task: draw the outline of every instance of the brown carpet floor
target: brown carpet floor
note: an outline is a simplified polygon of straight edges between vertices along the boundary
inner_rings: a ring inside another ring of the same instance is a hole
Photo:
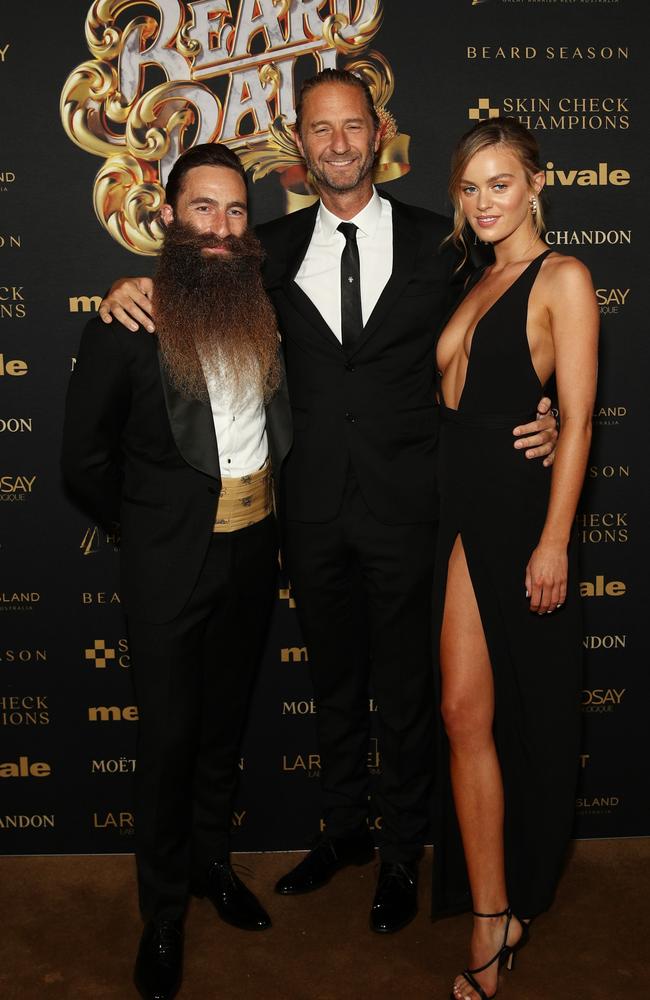
[[[273,895],[273,881],[297,860],[297,855],[269,854],[234,857],[254,873],[244,877],[273,915],[274,928],[262,933],[247,933],[222,924],[209,902],[193,900],[187,917],[185,977],[180,1000],[445,1000],[454,976],[463,966],[471,918],[463,916],[432,924],[427,916],[430,854],[421,866],[421,911],[416,920],[399,934],[383,937],[370,933],[367,921],[375,883],[373,865],[341,871],[329,886],[311,895],[286,899]],[[133,860],[130,856],[0,857],[2,928],[0,935],[0,997],[4,1000],[126,1000],[138,997],[130,979],[140,928],[135,901]],[[650,883],[650,839],[579,842],[575,845],[552,911],[534,922],[529,945],[520,954],[513,974],[504,972],[498,996],[504,1000],[621,1000],[626,997],[650,998],[649,917]]]

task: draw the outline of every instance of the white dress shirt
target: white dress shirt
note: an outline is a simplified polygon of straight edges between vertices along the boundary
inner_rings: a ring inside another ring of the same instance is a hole
[[[299,286],[311,300],[335,335],[341,342],[340,260],[345,244],[345,236],[336,229],[342,220],[327,209],[321,201],[309,247],[295,279]],[[362,315],[365,326],[391,274],[393,261],[392,210],[390,202],[374,190],[369,203],[353,218],[348,221],[358,226],[357,243],[359,253]]]
[[[218,448],[221,476],[227,478],[247,475],[260,469],[268,459],[268,446],[266,430],[266,417],[262,392],[253,388],[243,391],[236,399],[229,390],[225,378],[206,378]]]

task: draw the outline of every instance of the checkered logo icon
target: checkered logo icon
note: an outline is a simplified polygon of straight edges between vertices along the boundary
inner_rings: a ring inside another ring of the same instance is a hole
[[[96,639],[92,648],[85,648],[85,660],[94,661],[95,668],[106,668],[109,660],[116,660],[116,653],[114,648],[107,647],[104,639]]]
[[[278,593],[279,599],[288,601],[288,607],[294,609],[296,606],[296,602],[292,596],[290,587],[285,588],[280,588]]]
[[[491,107],[490,98],[478,98],[477,107],[470,107],[468,110],[468,116],[471,121],[483,121],[500,116],[500,109]]]

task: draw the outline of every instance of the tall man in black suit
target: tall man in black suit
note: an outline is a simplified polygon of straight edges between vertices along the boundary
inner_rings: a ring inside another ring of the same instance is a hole
[[[342,866],[370,861],[373,845],[368,830],[368,696],[371,691],[378,705],[381,772],[375,799],[382,818],[379,882],[371,912],[371,928],[379,932],[396,931],[411,920],[417,909],[417,862],[427,833],[433,762],[433,706],[430,608],[437,513],[435,466],[438,421],[435,404],[435,334],[452,294],[455,256],[438,248],[451,227],[445,218],[380,194],[372,184],[372,170],[380,142],[379,121],[367,85],[351,73],[327,69],[304,83],[298,102],[296,128],[298,143],[321,196],[317,205],[257,228],[266,252],[265,283],[277,312],[283,341],[294,426],[294,444],[284,467],[282,490],[286,560],[307,645],[315,696],[326,834],[300,864],[275,886],[282,895],[304,893],[324,885]],[[99,313],[128,319],[129,314],[152,326],[146,278],[115,285]],[[520,428],[530,457],[551,451],[553,418]]]
[[[277,534],[272,508],[271,464],[277,472],[290,445],[290,418],[278,349],[276,320],[260,281],[261,247],[247,227],[245,175],[237,156],[223,145],[196,146],[178,160],[170,174],[162,216],[168,228],[154,287],[159,337],[143,331],[135,335],[116,323],[108,332],[96,318],[85,329],[67,398],[62,463],[68,484],[79,499],[104,524],[121,524],[121,595],[126,612],[139,722],[136,782],[137,869],[141,911],[146,922],[135,968],[136,986],[148,1000],[167,1000],[175,995],[181,979],[182,919],[189,891],[211,898],[223,919],[248,930],[269,927],[269,917],[229,864],[229,835],[241,737],[253,681],[276,588]]]

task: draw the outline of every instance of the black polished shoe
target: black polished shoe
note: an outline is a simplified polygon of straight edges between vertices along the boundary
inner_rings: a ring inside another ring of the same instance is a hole
[[[400,863],[383,862],[380,867],[377,888],[370,916],[370,925],[372,930],[379,933],[390,933],[403,929],[417,914],[417,866],[416,862]]]
[[[183,937],[182,920],[173,920],[149,921],[145,926],[141,939],[134,971],[134,982],[143,1000],[172,1000],[176,995],[180,986],[182,977]]]
[[[204,882],[192,884],[192,891],[195,896],[209,898],[214,905],[219,915],[226,922],[243,930],[264,930],[271,927],[271,919],[252,892],[241,880],[234,871],[230,863],[214,861],[209,866]]]
[[[328,883],[335,873],[349,865],[364,865],[374,858],[374,844],[369,833],[358,837],[342,838],[324,836],[320,841],[299,864],[276,883],[275,891],[283,895],[290,895],[308,893]]]

